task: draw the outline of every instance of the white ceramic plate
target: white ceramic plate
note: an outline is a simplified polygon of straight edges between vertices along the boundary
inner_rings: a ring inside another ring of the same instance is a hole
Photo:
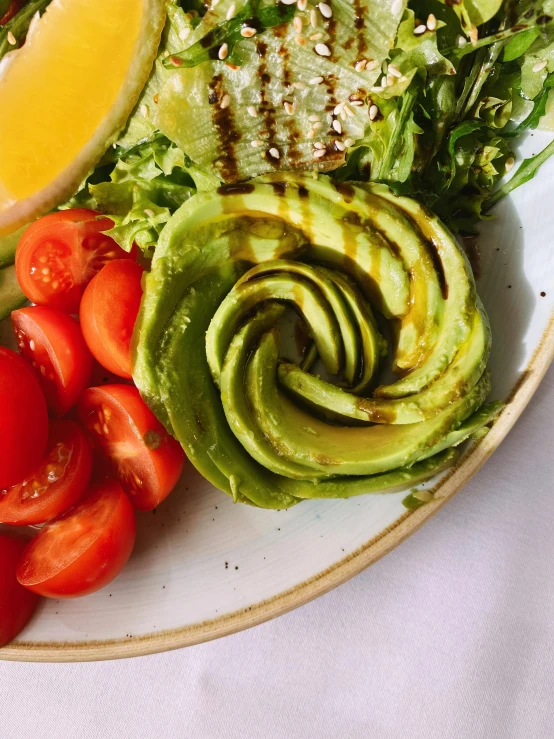
[[[322,594],[368,566],[413,532],[458,490],[501,442],[535,391],[554,354],[554,210],[551,193],[554,185],[554,161],[550,161],[535,179],[497,209],[497,219],[484,224],[480,240],[483,276],[477,284],[494,329],[491,362],[494,396],[510,402],[485,440],[467,451],[459,464],[430,485],[436,490],[435,501],[409,514],[401,504],[406,492],[341,501],[307,501],[288,511],[270,512],[236,504],[188,469],[185,481],[155,513],[140,515],[137,547],[127,568],[111,586],[91,596],[71,601],[49,601],[15,643],[0,651],[0,659],[69,661],[125,657],[176,648],[222,636],[267,620]],[[537,153],[552,135],[536,134],[526,140],[522,154]]]

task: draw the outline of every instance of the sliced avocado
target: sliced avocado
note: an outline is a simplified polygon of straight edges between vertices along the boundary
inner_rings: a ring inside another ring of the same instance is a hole
[[[377,425],[366,427],[350,427],[330,425],[294,405],[279,389],[276,378],[276,368],[278,360],[278,343],[275,330],[263,336],[247,367],[244,390],[256,423],[270,445],[285,459],[298,462],[314,470],[333,475],[371,475],[410,465],[426,456],[426,451],[436,445],[449,433],[459,427],[464,420],[483,403],[490,389],[490,382],[487,374],[465,395],[433,418],[420,423],[401,425]]]
[[[293,363],[282,362],[278,369],[279,380],[283,386],[323,414],[339,420],[352,419],[374,423],[399,424],[410,424],[430,419],[460,397],[475,385],[484,372],[490,351],[490,325],[479,299],[476,305],[471,333],[451,363],[440,377],[419,393],[402,398],[360,397],[308,373]]]
[[[294,494],[302,499],[345,498],[374,493],[393,493],[418,484],[434,476],[454,463],[459,456],[459,451],[455,449],[448,449],[408,467],[401,468],[379,475],[360,477],[338,477],[314,481],[283,480],[279,483],[283,490]]]
[[[24,226],[15,232],[4,236],[0,236],[0,268],[1,268],[14,264],[17,246],[22,235],[28,226]]]
[[[134,380],[149,405],[180,441],[192,462],[211,482],[239,501],[270,508],[285,508],[305,497],[345,497],[403,481],[410,484],[441,466],[449,448],[478,433],[491,414],[478,412],[490,387],[485,367],[491,342],[488,321],[477,299],[471,271],[455,239],[432,214],[406,198],[397,198],[385,186],[335,183],[323,176],[280,174],[195,195],[176,212],[164,229],[154,257],[134,335]],[[284,304],[292,304],[309,329],[312,344],[299,367],[278,357],[278,328]],[[384,343],[378,328],[386,321],[394,339],[392,367],[404,376],[373,391]],[[319,360],[341,389],[317,377]]]
[[[11,265],[0,270],[0,320],[8,318],[12,311],[23,306],[28,300],[21,290],[16,275],[15,266]]]

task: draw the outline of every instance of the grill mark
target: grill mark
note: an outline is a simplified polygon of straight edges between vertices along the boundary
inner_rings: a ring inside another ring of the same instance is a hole
[[[246,183],[244,184],[229,184],[220,186],[217,190],[218,194],[225,196],[226,195],[241,195],[250,194],[255,191],[254,185]]]
[[[433,239],[429,239],[424,243],[426,243],[430,257],[431,257],[435,271],[436,271],[442,296],[445,301],[448,297],[448,286],[442,262],[438,248]]]
[[[286,192],[286,186],[287,188],[286,182],[270,182],[269,184],[272,188],[273,189],[275,194],[279,196],[285,196]]]
[[[355,191],[353,186],[349,183],[336,181],[333,184],[337,192],[341,194],[344,200],[347,204],[352,202],[355,195]]]
[[[261,100],[259,110],[263,117],[264,129],[268,136],[268,143],[272,144],[276,136],[276,122],[275,117],[276,111],[267,100],[266,87],[271,81],[271,76],[267,70],[267,64],[265,60],[267,49],[267,45],[261,41],[257,41],[256,45],[258,56],[264,61],[261,61],[258,72],[261,82],[260,96]],[[271,163],[274,167],[278,166],[278,161],[269,155],[267,150],[264,155],[267,162]]]
[[[235,148],[236,143],[241,140],[242,136],[235,126],[234,117],[231,105],[223,109],[218,105],[213,105],[212,109],[212,120],[215,127],[221,143],[221,148],[225,152],[225,156],[220,157],[214,161],[221,174],[223,180],[228,181],[239,180],[238,163]],[[214,75],[210,88],[218,95],[218,99],[221,99],[225,91],[222,86],[222,74]]]
[[[355,14],[354,25],[357,31],[356,35],[358,58],[360,59],[364,58],[368,47],[367,41],[364,33],[363,32],[366,26],[365,17],[365,11],[360,0],[354,0],[354,10]]]
[[[287,132],[287,158],[291,164],[297,162],[302,156],[297,147],[297,143],[300,138],[300,134],[295,125],[295,116],[286,116],[284,120],[284,127]],[[289,89],[292,85],[292,72],[290,66],[290,53],[287,47],[281,46],[279,53],[283,60],[283,84]]]

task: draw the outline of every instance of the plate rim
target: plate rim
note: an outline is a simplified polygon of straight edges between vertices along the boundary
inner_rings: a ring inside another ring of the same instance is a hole
[[[461,489],[501,444],[533,396],[554,358],[554,309],[532,357],[508,395],[506,406],[487,435],[463,455],[434,488],[435,497],[433,501],[413,511],[407,511],[388,527],[354,551],[325,569],[293,587],[246,608],[231,612],[213,619],[177,628],[138,636],[117,639],[67,642],[37,642],[15,641],[0,650],[0,660],[28,662],[80,662],[118,659],[149,655],[196,645],[232,634],[263,623],[286,613],[324,594],[358,574],[392,550],[417,530]]]

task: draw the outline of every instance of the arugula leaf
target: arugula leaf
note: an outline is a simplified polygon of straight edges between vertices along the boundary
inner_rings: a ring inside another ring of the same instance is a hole
[[[4,25],[0,27],[0,61],[9,52],[14,50],[15,47],[9,42],[8,37],[11,33],[16,40],[17,44],[24,38],[28,31],[33,19],[37,13],[42,14],[52,0],[29,0],[19,11],[13,18]],[[0,17],[2,16],[2,12],[0,12]]]
[[[517,171],[509,181],[493,193],[484,203],[483,209],[486,213],[503,198],[518,187],[532,179],[540,168],[554,153],[554,140],[538,154],[530,158],[524,160]]]

